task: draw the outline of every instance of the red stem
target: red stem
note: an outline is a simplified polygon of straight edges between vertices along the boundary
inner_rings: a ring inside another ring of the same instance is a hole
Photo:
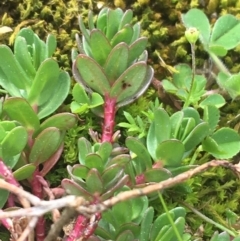
[[[37,176],[39,176],[41,175],[39,169],[39,167],[36,167],[36,169],[33,175],[31,183],[32,193],[36,196],[42,200],[43,200],[44,196],[43,189],[42,185]],[[36,230],[36,240],[39,241],[44,241],[45,235],[45,219],[44,217],[40,217],[37,222],[35,230]]]
[[[102,142],[108,142],[112,143],[112,138],[114,130],[115,121],[116,105],[116,98],[112,98],[107,94],[105,95],[104,112],[104,121],[102,129]]]
[[[94,232],[100,219],[101,219],[101,215],[100,213],[96,213],[93,217],[94,220],[91,220],[82,215],[79,215],[76,220],[74,227],[71,233],[67,239],[67,241],[74,241],[77,239],[81,238],[81,240],[87,240]],[[116,105],[116,98],[112,98],[107,94],[105,95],[104,112],[104,122],[102,128],[102,137],[101,142],[108,142],[112,143],[112,138],[114,130],[115,121]]]

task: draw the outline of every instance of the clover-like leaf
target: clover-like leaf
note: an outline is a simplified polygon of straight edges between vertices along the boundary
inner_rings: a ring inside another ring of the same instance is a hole
[[[240,150],[240,138],[239,134],[235,131],[229,128],[225,127],[220,129],[214,133],[211,137],[207,137],[206,140],[204,140],[202,145],[204,150],[208,152],[214,156],[215,158],[224,159],[230,158],[237,154]]]
[[[240,38],[238,34],[237,34],[240,30],[240,21],[234,16],[229,14],[225,14],[227,15],[222,16],[216,21],[212,30],[212,32],[210,40],[211,44],[222,46],[228,50],[233,48],[237,46],[240,42]]]
[[[185,149],[183,143],[178,140],[171,139],[162,142],[157,146],[156,153],[156,158],[162,162],[164,166],[180,166],[184,155]]]
[[[186,28],[194,27],[198,29],[200,33],[200,39],[202,43],[206,46],[208,45],[210,37],[211,29],[211,27],[208,19],[204,12],[198,9],[192,9],[187,12],[187,13],[182,15],[182,19],[184,24]]]

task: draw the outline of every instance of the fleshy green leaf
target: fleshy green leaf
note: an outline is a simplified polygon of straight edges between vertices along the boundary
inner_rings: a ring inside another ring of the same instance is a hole
[[[49,127],[55,127],[59,129],[60,130],[67,130],[71,128],[75,125],[77,121],[77,117],[74,115],[70,113],[61,113],[54,115],[45,120],[40,126],[40,128],[34,133],[34,137],[35,136],[43,130]]]
[[[115,97],[117,98],[117,102],[120,102],[130,97],[134,96],[137,91],[142,87],[144,87],[144,86],[146,79],[147,67],[145,63],[144,62],[140,62],[133,65],[126,70],[115,82],[111,88],[110,95],[110,97]]]
[[[79,54],[74,64],[75,71],[78,71],[80,79],[76,78],[76,73],[75,75],[75,79],[81,82],[84,86],[88,86],[95,91],[101,94],[102,95],[109,92],[110,90],[110,86],[108,80],[99,64],[89,57],[85,55]]]
[[[27,164],[19,168],[15,171],[13,173],[14,178],[19,181],[21,181],[25,179],[30,178],[34,172],[36,168],[37,167],[33,164]]]
[[[38,117],[41,119],[49,115],[55,111],[64,101],[69,93],[70,85],[71,82],[70,77],[68,73],[64,71],[63,71],[61,72],[60,72],[57,83],[55,86],[54,91],[51,96],[47,99],[45,99],[45,103],[44,103],[39,107],[38,112]]]
[[[27,143],[28,139],[28,134],[25,128],[20,126],[18,126],[10,131],[1,142],[2,154],[3,155],[2,157],[3,159],[8,158],[14,156],[18,154],[23,150]]]
[[[62,136],[58,128],[52,127],[50,127],[45,129],[36,137],[30,153],[29,158],[30,163],[33,163],[38,165],[48,160],[57,150],[58,149],[62,139]]]
[[[40,125],[39,120],[36,114],[26,100],[21,98],[9,98],[4,102],[3,109],[4,113],[6,113],[9,118],[13,120],[15,120],[19,122],[25,127],[29,130],[34,130],[38,129]]]
[[[153,218],[154,214],[154,210],[153,207],[150,206],[145,212],[142,220],[141,225],[140,240],[143,241],[149,241],[150,232],[152,225]]]
[[[101,194],[103,190],[103,184],[102,180],[100,176],[100,174],[97,170],[97,169],[94,168],[90,170],[86,178],[86,181],[87,189],[90,193],[97,194],[95,193]]]
[[[59,67],[56,61],[52,59],[46,59],[40,66],[33,81],[30,91],[28,95],[28,100],[30,104],[35,105],[40,105],[50,98],[54,93],[54,90],[56,86],[59,77],[60,71]]]
[[[132,26],[128,24],[129,25],[127,25],[119,31],[117,33],[111,40],[110,42],[112,46],[115,46],[120,43],[123,42],[127,44],[130,44],[132,39],[133,34],[133,30]]]
[[[0,68],[9,81],[18,88],[20,89],[27,90],[30,85],[31,81],[30,77],[28,76],[22,68],[21,66],[15,58],[10,48],[4,45],[3,45],[1,46],[0,47],[0,57],[1,55],[0,62]]]
[[[127,68],[128,64],[128,60],[129,52],[127,44],[123,43],[120,43],[113,48],[108,57],[104,67],[104,72],[105,72],[109,82],[111,86]]]
[[[119,25],[123,15],[123,11],[119,8],[114,9],[116,10],[108,9],[107,16],[107,26],[106,35],[109,41],[110,40],[111,40],[116,33],[117,33]]]
[[[129,64],[140,56],[146,48],[147,44],[147,39],[146,37],[142,37],[138,39],[129,46],[129,57],[128,62]]]
[[[90,46],[92,54],[92,56],[97,63],[102,66],[104,65],[109,54],[112,48],[108,40],[102,32],[96,29],[95,29],[91,31],[90,38]]]

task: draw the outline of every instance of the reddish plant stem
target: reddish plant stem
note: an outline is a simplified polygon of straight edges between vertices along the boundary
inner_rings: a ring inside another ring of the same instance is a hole
[[[105,95],[104,112],[104,122],[102,128],[102,142],[108,142],[112,143],[112,138],[114,130],[115,121],[116,105],[116,98],[112,98],[107,94]]]
[[[97,213],[90,218],[84,217],[86,216],[80,215],[78,216],[75,223],[74,228],[69,236],[68,235],[67,241],[74,241],[80,238],[82,240],[88,240],[89,237],[94,234],[95,228],[96,230],[97,225],[101,218],[101,213]]]
[[[39,167],[37,166],[35,171],[33,174],[33,175],[31,183],[32,193],[36,196],[42,200],[43,200],[44,196],[43,189],[42,185],[38,178],[38,176],[41,176],[39,169]],[[44,241],[45,235],[45,219],[44,217],[40,217],[37,222],[35,230],[36,230],[36,240],[39,241]]]

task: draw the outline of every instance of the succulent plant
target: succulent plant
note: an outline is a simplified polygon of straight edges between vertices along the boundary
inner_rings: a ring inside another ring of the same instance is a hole
[[[130,9],[125,12],[118,8],[114,10],[107,8],[103,8],[99,13],[95,27],[91,11],[88,17],[88,23],[89,29],[86,29],[82,17],[79,18],[79,24],[82,35],[82,41],[78,35],[76,37],[80,54],[78,54],[75,49],[72,53],[73,65],[73,74],[76,81],[83,85],[88,92],[96,92],[102,95],[105,101],[104,108],[104,123],[103,128],[102,141],[111,141],[114,125],[114,117],[117,108],[128,104],[132,102],[137,98],[142,95],[149,85],[153,76],[153,69],[147,65],[147,59],[148,55],[145,49],[147,44],[147,38],[140,36],[140,24],[138,23],[131,25],[133,12]]]

